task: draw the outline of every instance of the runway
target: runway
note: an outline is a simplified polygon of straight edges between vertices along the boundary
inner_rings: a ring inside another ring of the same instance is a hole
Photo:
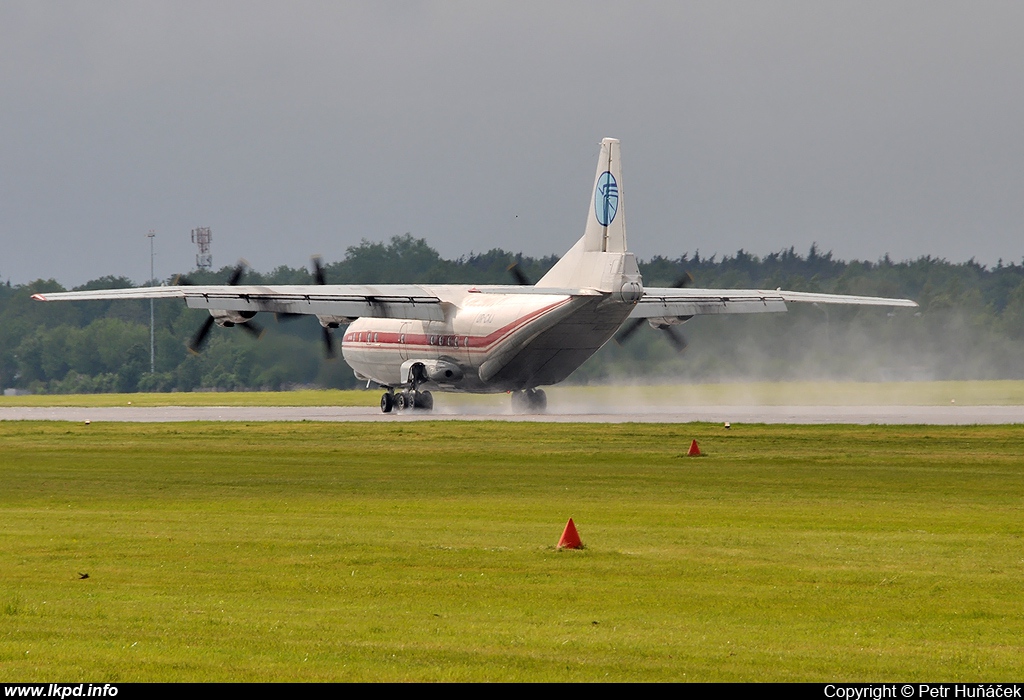
[[[733,424],[752,423],[786,424],[983,425],[1024,423],[1024,406],[916,406],[871,405],[865,406],[702,406],[643,408],[622,407],[591,412],[582,408],[552,408],[544,415],[515,415],[488,407],[440,408],[432,412],[414,411],[384,415],[378,408],[358,407],[131,407],[0,407],[0,421],[141,422],[230,421],[239,422],[296,421],[363,422],[402,422],[432,420],[466,420],[479,421],[621,423],[631,422],[650,423],[729,422]]]

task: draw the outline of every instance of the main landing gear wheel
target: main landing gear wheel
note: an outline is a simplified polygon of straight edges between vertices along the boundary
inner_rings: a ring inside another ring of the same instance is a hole
[[[409,391],[397,393],[386,393],[382,395],[381,402],[381,410],[385,413],[389,413],[393,410],[402,411],[409,409],[432,410],[434,404],[431,392],[427,391]]]
[[[547,406],[547,400],[546,393],[540,389],[536,389],[534,390],[528,390],[526,393],[529,407],[533,413],[545,413]]]
[[[420,392],[415,392],[413,404],[414,408],[425,410],[432,410],[433,406],[433,398],[431,392],[427,391]]]
[[[525,414],[530,413],[537,414],[546,412],[547,402],[546,393],[540,389],[528,389],[524,391],[517,391],[512,393],[512,404],[513,412],[519,414]]]

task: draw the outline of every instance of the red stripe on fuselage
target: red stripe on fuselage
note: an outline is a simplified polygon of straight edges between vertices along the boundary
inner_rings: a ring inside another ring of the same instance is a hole
[[[402,333],[390,331],[360,331],[346,334],[346,339],[349,335],[360,336],[366,334],[367,340],[343,339],[343,343],[360,348],[379,348],[392,345],[401,347],[420,346],[435,348],[446,347],[465,349],[475,352],[487,352],[494,345],[507,337],[523,326],[546,313],[571,301],[571,297],[534,311],[484,336],[451,333],[421,334],[404,333],[405,343],[400,342]],[[457,339],[459,344],[438,343],[432,344],[429,341],[430,336],[446,339]]]

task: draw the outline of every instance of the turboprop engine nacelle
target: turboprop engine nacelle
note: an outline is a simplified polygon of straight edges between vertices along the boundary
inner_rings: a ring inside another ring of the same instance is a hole
[[[647,320],[650,326],[655,329],[664,329],[670,327],[668,326],[680,325],[692,318],[691,316],[682,316],[678,317],[656,317],[648,318]]]
[[[209,312],[214,319],[218,326],[230,328],[238,324],[246,323],[256,315],[256,311],[229,311],[225,310],[211,309]]]
[[[317,319],[322,327],[327,328],[336,329],[343,325],[347,325],[357,320],[354,318],[339,316],[319,316],[318,314]]]

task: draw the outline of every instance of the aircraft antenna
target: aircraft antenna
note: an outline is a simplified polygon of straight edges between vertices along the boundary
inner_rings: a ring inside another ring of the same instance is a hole
[[[210,251],[210,245],[212,241],[212,233],[210,227],[200,227],[192,230],[191,235],[192,240],[197,246],[199,251],[196,257],[196,267],[200,270],[208,270],[212,268],[212,255]]]

